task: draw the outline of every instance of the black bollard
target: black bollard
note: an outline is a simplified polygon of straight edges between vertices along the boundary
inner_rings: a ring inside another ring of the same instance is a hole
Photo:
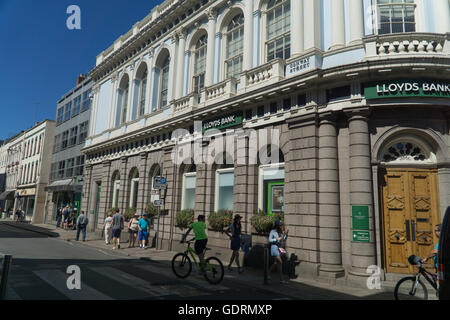
[[[7,291],[7,284],[9,276],[9,272],[12,260],[12,256],[10,255],[4,255],[3,260],[3,266],[1,278],[0,283],[0,300],[4,300],[6,299]]]

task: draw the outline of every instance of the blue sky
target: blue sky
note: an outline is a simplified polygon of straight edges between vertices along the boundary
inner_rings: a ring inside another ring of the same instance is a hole
[[[0,0],[0,70],[2,75],[0,79],[0,93],[2,97],[0,101],[0,140],[5,139],[21,131],[31,128],[35,122],[47,119],[55,119],[57,102],[61,97],[75,86],[78,75],[82,73],[86,74],[95,66],[96,56],[111,45],[116,39],[130,30],[135,23],[141,20],[157,5],[164,1],[160,0]],[[65,12],[70,5],[78,5],[81,10],[81,30],[68,30],[66,22],[70,15]]]

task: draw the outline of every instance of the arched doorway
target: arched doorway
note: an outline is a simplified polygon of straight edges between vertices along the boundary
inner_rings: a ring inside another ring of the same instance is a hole
[[[393,139],[386,143],[377,156],[381,166],[380,175],[380,195],[382,202],[381,207],[383,211],[382,218],[384,244],[383,244],[386,272],[406,274],[414,273],[414,267],[409,264],[407,259],[411,254],[423,257],[427,256],[433,247],[437,240],[434,235],[433,228],[439,221],[439,198],[436,159],[435,152],[424,140],[407,135]],[[431,262],[425,266],[433,271],[433,266]]]

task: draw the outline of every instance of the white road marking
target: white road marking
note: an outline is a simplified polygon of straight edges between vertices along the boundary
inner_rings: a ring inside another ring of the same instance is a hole
[[[143,279],[136,277],[133,275],[111,267],[91,267],[89,269],[111,279],[120,283],[140,290],[150,294],[153,296],[165,296],[172,295],[172,293],[165,289],[161,287],[156,286],[152,286],[149,282]]]
[[[75,289],[71,290],[67,288],[67,280],[70,276],[59,270],[55,269],[51,269],[47,270],[43,270],[33,271],[33,273],[71,300],[114,300],[110,297],[85,284],[81,281],[81,289],[79,290]],[[81,273],[81,280],[83,275]]]

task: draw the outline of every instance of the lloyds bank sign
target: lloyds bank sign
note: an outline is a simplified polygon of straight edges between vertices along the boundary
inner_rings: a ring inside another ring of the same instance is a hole
[[[364,94],[366,99],[369,100],[385,98],[394,98],[417,97],[450,98],[450,81],[446,80],[438,81],[440,80],[396,80],[394,81],[389,81],[367,84],[364,88]]]

